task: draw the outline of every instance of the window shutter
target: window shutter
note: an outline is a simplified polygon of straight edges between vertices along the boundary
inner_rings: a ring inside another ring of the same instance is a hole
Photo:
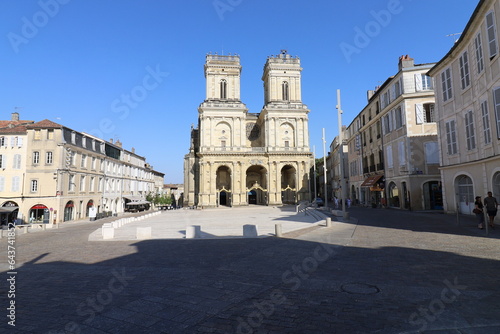
[[[13,179],[12,180],[11,191],[15,192],[19,190],[19,176],[15,176],[11,178]]]
[[[422,81],[422,75],[420,74],[415,74],[415,90],[417,91],[421,91],[423,90]]]
[[[494,92],[494,98],[495,110],[496,122],[497,134],[497,138],[499,138],[500,140],[500,88],[497,88]]]
[[[4,191],[5,180],[4,176],[0,176],[0,192],[3,191]]]
[[[426,164],[438,164],[439,162],[439,150],[438,143],[436,142],[427,142],[424,147],[425,149]]]
[[[398,143],[399,148],[398,146],[399,160],[400,166],[402,166],[406,165],[406,157],[405,152],[404,141],[402,141]]]
[[[456,125],[455,120],[454,120],[450,122],[451,135],[452,143],[452,153],[455,154],[458,152],[457,140],[456,135]]]
[[[15,137],[11,137],[11,147],[14,147],[15,145]]]
[[[0,155],[0,168],[6,168],[7,166],[7,156],[5,155]]]
[[[396,94],[395,93],[395,85],[392,85],[390,89],[390,101],[394,101],[395,99]]]
[[[18,137],[18,147],[22,147],[23,145],[23,138],[22,137]]]
[[[487,35],[488,37],[489,52],[490,58],[494,57],[497,53],[497,43],[496,34],[495,19],[494,14],[493,12],[489,12],[486,16]]]
[[[447,152],[450,156],[451,152],[451,147],[452,143],[451,142],[451,124],[452,123],[448,122],[446,124],[446,129],[447,147]]]
[[[415,104],[416,116],[416,122],[417,124],[421,124],[425,121],[423,109],[423,104]]]
[[[388,168],[393,168],[393,161],[392,150],[392,146],[387,146],[386,151],[387,156],[387,160]]]

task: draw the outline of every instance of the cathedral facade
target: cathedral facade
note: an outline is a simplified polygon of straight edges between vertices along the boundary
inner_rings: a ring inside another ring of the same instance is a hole
[[[279,55],[267,57],[262,78],[264,85],[264,105],[260,113],[250,113],[240,98],[240,84],[241,72],[240,57],[236,55],[207,55],[204,67],[206,82],[206,98],[198,108],[198,128],[191,128],[191,138],[190,149],[184,160],[184,204],[188,206],[209,207],[226,206],[294,204],[303,200],[310,200],[310,172],[313,162],[313,157],[309,145],[308,116],[309,110],[301,101],[301,74],[300,59],[290,55],[283,49]]]

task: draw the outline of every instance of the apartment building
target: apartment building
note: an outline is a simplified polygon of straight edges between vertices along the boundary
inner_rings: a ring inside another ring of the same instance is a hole
[[[130,203],[145,203],[146,194],[155,190],[154,172],[144,158],[136,154],[134,148],[130,151],[123,149],[120,142],[106,141],[82,132],[78,132],[49,120],[37,122],[30,121],[16,126],[12,125],[0,128],[0,151],[2,174],[0,178],[0,210],[7,221],[17,218],[18,223],[39,222],[60,222],[88,218],[91,211],[119,213],[124,211]]]
[[[460,38],[451,49],[429,72],[436,84],[436,109],[440,147],[441,176],[443,181],[443,191],[444,209],[448,212],[459,212],[465,214],[472,214],[475,196],[485,197],[488,191],[492,191],[495,197],[500,199],[500,70],[498,30],[499,24],[500,0],[481,0],[473,13]]]
[[[12,114],[11,120],[0,121],[0,192],[1,196],[8,195],[0,199],[0,223],[4,225],[16,218],[20,209],[14,199],[21,196],[21,186],[25,183],[26,165],[25,161],[27,154],[27,133],[26,126],[35,122],[30,120],[20,120],[17,112]]]
[[[395,75],[390,77],[374,91],[368,91],[368,103],[347,128],[346,132],[350,195],[354,202],[375,207],[380,206],[412,210],[423,210],[442,209],[441,183],[439,169],[437,128],[435,120],[434,105],[435,101],[432,80],[426,73],[435,64],[415,64],[414,59],[407,55],[399,58],[398,71]]]
[[[342,146],[339,140],[339,136],[336,136],[330,145],[330,153],[329,158],[330,164],[328,169],[328,173],[331,186],[331,191],[329,195],[330,200],[333,200],[335,196],[338,199],[345,199],[350,198],[349,189],[342,182],[342,175],[344,176],[344,180],[348,180],[348,168],[349,164],[348,159],[348,146],[346,145],[347,141],[344,139],[342,141]],[[345,125],[342,129],[343,133],[343,138],[346,138],[346,129]]]

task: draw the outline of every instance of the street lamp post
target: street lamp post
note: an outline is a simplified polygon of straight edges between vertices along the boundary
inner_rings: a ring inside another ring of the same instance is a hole
[[[339,164],[340,174],[340,197],[342,205],[342,210],[345,217],[345,209],[346,203],[346,199],[344,195],[345,189],[344,165],[343,148],[343,143],[342,120],[342,116],[341,116],[343,112],[341,108],[341,100],[340,89],[337,89],[337,103],[336,108],[338,111],[338,127],[339,135],[338,133],[339,151],[340,155],[339,156],[340,166]]]
[[[317,183],[316,176],[316,165],[315,150],[315,146],[313,146],[313,158],[314,162],[313,166],[314,182],[314,196],[312,197],[313,201],[316,197],[317,195],[317,186],[316,181]]]
[[[325,128],[323,128],[323,135],[322,139],[323,141],[324,161],[324,198],[324,205],[327,209],[328,207],[327,184],[327,174],[326,155],[326,145]]]

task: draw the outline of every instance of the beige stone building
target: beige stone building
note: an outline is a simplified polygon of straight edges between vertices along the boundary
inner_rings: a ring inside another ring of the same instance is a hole
[[[429,72],[436,84],[437,119],[439,127],[441,171],[443,186],[444,209],[448,212],[459,212],[465,214],[472,214],[475,196],[485,197],[488,191],[492,191],[495,198],[500,199],[500,62],[498,33],[500,8],[500,0],[481,0],[476,8],[459,39],[450,50]]]
[[[435,101],[432,80],[426,73],[435,64],[415,64],[413,59],[407,55],[399,58],[398,71],[395,75],[388,78],[377,90],[368,92],[368,103],[347,128],[348,161],[350,196],[355,203],[413,210],[438,210],[443,208],[441,190],[442,186],[439,171],[437,126],[435,121],[434,105]]]
[[[0,167],[2,171],[0,178],[0,211],[3,219],[11,220],[17,217],[18,223],[41,222],[50,223],[87,218],[94,209],[97,213],[108,212],[114,214],[125,211],[131,203],[143,202],[147,193],[155,191],[155,178],[152,168],[146,163],[145,159],[134,152],[123,149],[120,142],[106,141],[81,132],[76,131],[48,120],[38,122],[18,120],[18,115],[14,115],[12,121],[2,121],[0,131]]]
[[[240,57],[236,55],[207,55],[204,68],[206,81],[206,99],[199,107],[198,127],[192,130],[190,151],[185,158],[184,170],[185,174],[184,205],[204,207],[254,205],[276,205],[310,199],[309,174],[312,163],[312,154],[309,147],[308,114],[310,110],[302,103],[301,92],[301,69],[299,58],[293,57],[283,50],[279,55],[267,57],[262,78],[264,85],[264,106],[260,113],[250,113],[240,98],[240,84],[241,72]]]

